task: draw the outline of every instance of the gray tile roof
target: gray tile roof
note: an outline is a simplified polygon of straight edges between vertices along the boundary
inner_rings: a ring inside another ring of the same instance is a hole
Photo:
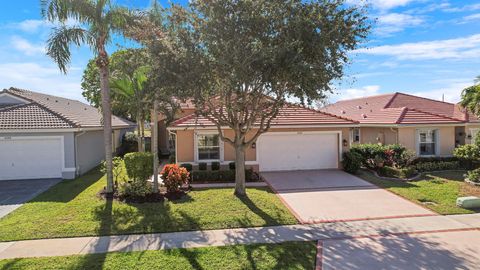
[[[13,88],[4,90],[0,93],[7,93],[25,100],[27,103],[18,105],[6,104],[0,107],[0,129],[32,129],[55,128],[78,128],[101,127],[101,114],[98,109],[78,101],[21,89]],[[119,117],[112,116],[112,126],[116,128],[135,126],[135,124]]]

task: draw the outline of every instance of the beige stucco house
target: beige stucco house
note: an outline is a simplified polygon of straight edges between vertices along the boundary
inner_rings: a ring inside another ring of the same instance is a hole
[[[455,146],[471,142],[476,133],[480,130],[480,120],[465,111],[455,104],[428,99],[400,93],[395,93],[363,98],[340,101],[318,110],[314,110],[294,105],[286,105],[272,123],[271,130],[260,136],[252,147],[246,151],[246,164],[260,171],[296,170],[337,168],[341,167],[341,157],[343,152],[348,151],[351,145],[358,143],[401,144],[415,151],[418,156],[451,156]],[[177,163],[190,163],[195,165],[201,162],[209,163],[217,161],[225,165],[234,160],[234,152],[231,146],[221,141],[216,127],[207,119],[196,115],[192,106],[184,104],[178,118],[166,129],[172,139]],[[227,128],[222,128],[223,135],[233,137],[233,131]],[[166,135],[159,144],[167,144]]]

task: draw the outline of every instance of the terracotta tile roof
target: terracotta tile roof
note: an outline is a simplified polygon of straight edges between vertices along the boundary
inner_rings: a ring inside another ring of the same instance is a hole
[[[300,125],[298,126],[307,125],[332,125],[353,124],[357,123],[355,121],[342,117],[319,111],[291,104],[289,104],[282,108],[276,118],[272,122],[272,126],[291,126]],[[200,126],[205,127],[210,126],[214,126],[214,124],[206,118],[202,116],[198,116],[195,114],[191,114],[174,121],[171,125],[171,127],[187,127]]]
[[[411,95],[402,93],[393,93],[381,95],[340,101],[322,108],[321,111],[343,116],[367,124],[414,124],[437,123],[462,123],[470,119],[470,122],[479,120],[475,117],[468,114],[457,104],[439,101]]]
[[[102,127],[101,114],[96,108],[78,101],[59,97],[35,92],[16,88],[11,88],[0,92],[1,93],[6,93],[24,100],[21,104],[28,105],[23,107],[9,106],[5,105],[0,108],[0,128],[63,128],[76,127],[80,128],[91,127]],[[119,117],[112,116],[112,127],[127,127],[132,126],[135,124]],[[8,120],[8,124],[3,122]]]

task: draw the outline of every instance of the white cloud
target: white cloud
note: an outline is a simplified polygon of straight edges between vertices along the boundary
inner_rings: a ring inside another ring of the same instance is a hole
[[[50,26],[51,25],[47,22],[42,20],[25,20],[18,23],[13,24],[12,26],[25,32],[27,32],[31,33],[36,32],[42,27]]]
[[[365,0],[360,0],[362,1],[356,0],[347,0],[347,4],[348,3],[352,4],[367,3],[373,6],[374,8],[382,10],[386,10],[402,6],[404,6],[416,0]]]
[[[45,54],[45,48],[43,44],[39,45],[37,44],[33,44],[27,40],[21,37],[15,36],[14,35],[11,39],[11,46],[15,49],[29,56],[32,56],[38,54]]]
[[[463,89],[473,84],[472,80],[468,81],[459,82],[459,81],[448,84],[447,83],[445,87],[422,91],[415,91],[411,94],[420,96],[437,100],[442,100],[442,97],[444,97],[444,101],[449,102],[456,103],[460,101],[461,93]]]
[[[463,23],[464,22],[468,22],[476,20],[480,20],[480,13],[476,13],[476,14],[469,15],[462,18]]]
[[[338,91],[342,93],[343,94],[339,97],[339,101],[340,100],[363,97],[379,94],[380,86],[378,85],[367,85],[369,86],[365,86],[358,88],[351,88]]]
[[[381,35],[390,35],[390,34],[402,31],[408,27],[412,27],[417,26],[423,23],[424,21],[422,18],[415,16],[407,14],[395,13],[391,13],[383,15],[378,17],[378,26],[376,32]]]
[[[55,65],[51,64],[46,64],[42,65],[38,63],[28,62],[22,63],[0,63],[0,88],[17,87],[73,99],[76,99],[85,102],[84,98],[81,95],[81,89],[80,85],[81,77],[81,72],[78,68],[70,69],[72,72],[67,75],[63,75]]]
[[[452,39],[442,40],[411,43],[406,43],[395,45],[386,45],[370,48],[363,48],[356,51],[358,53],[376,55],[391,56],[401,60],[414,60],[437,59],[468,59],[480,57],[480,33],[466,37]]]
[[[442,8],[442,11],[447,12],[458,12],[469,11],[480,10],[480,4],[473,4],[467,5],[460,7],[454,7],[448,4]]]

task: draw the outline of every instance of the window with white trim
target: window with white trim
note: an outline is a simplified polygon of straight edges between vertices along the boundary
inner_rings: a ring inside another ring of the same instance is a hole
[[[427,130],[419,130],[418,135],[418,143],[419,155],[422,156],[432,156],[437,154],[436,152],[438,135],[437,133],[438,131],[433,129],[429,129]]]
[[[360,143],[360,128],[353,128],[351,131],[351,142],[354,143]]]
[[[220,142],[219,135],[217,134],[197,134],[197,158],[199,161],[208,160],[219,160],[220,158]]]

